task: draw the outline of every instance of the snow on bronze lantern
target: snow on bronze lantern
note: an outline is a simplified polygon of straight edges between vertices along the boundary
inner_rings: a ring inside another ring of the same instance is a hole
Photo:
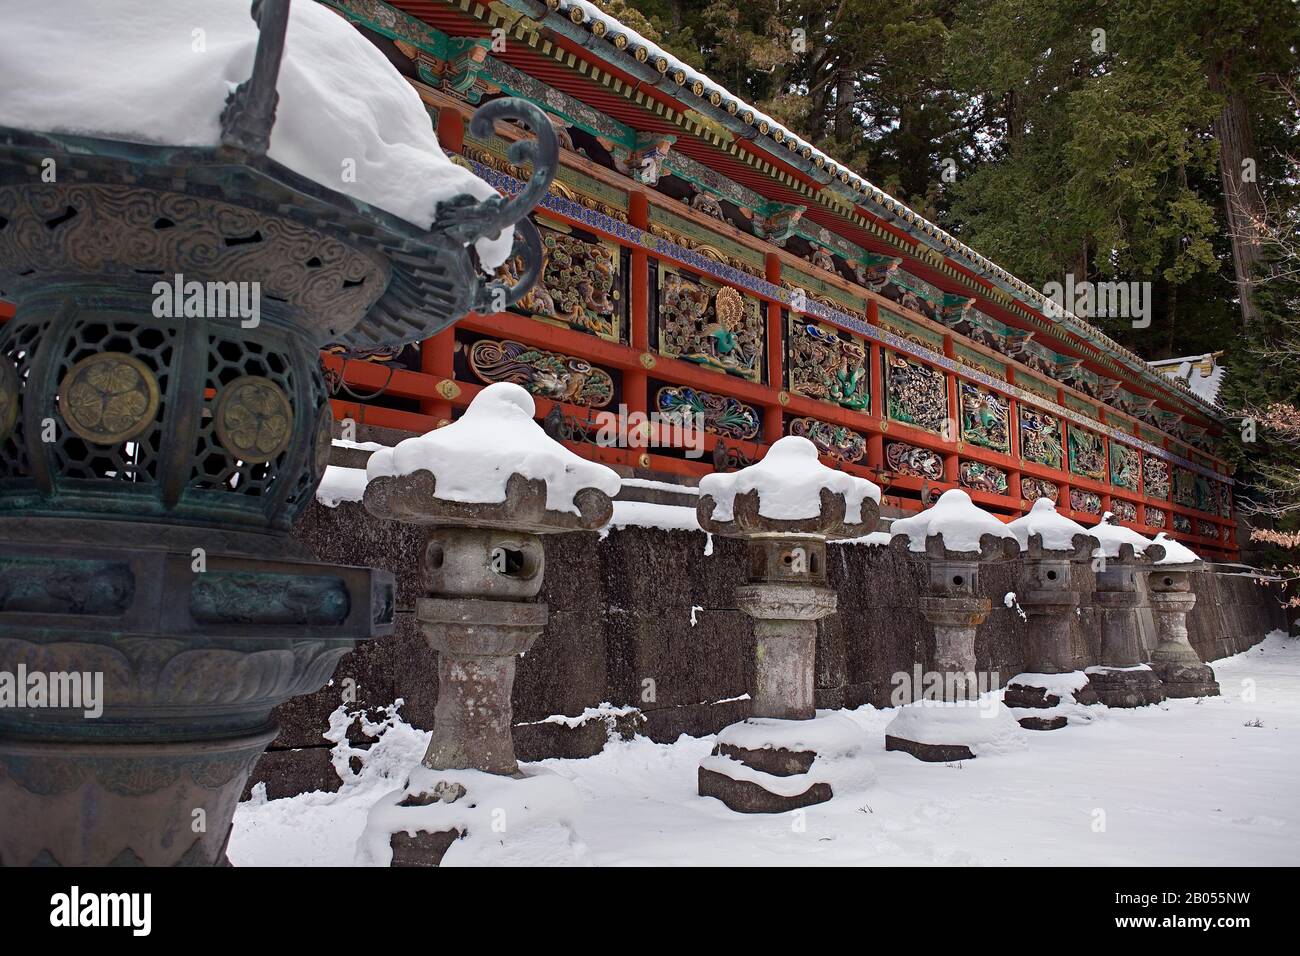
[[[779,439],[760,462],[732,474],[713,474],[701,480],[698,519],[704,531],[745,541],[748,582],[736,590],[737,606],[753,620],[756,641],[755,682],[750,718],[721,730],[714,753],[702,761],[698,773],[699,794],[716,798],[739,812],[781,812],[830,800],[834,790],[819,761],[856,758],[864,742],[854,723],[841,715],[817,716],[814,704],[817,621],[835,612],[836,593],[826,586],[826,540],[860,537],[876,529],[880,491],[873,483],[821,466],[815,446],[803,437],[789,436]]]
[[[546,190],[557,161],[554,132],[539,110],[515,99],[494,100],[474,117],[473,130],[487,136],[495,119],[520,118],[537,132],[538,144],[516,146],[516,159],[533,161],[536,175],[513,200],[458,197],[438,208],[432,228],[421,227],[297,174],[267,156],[289,14],[288,0],[261,0],[252,6],[259,28],[253,74],[228,98],[217,146],[172,146],[0,128],[0,295],[17,303],[16,316],[0,329],[0,670],[102,674],[104,713],[92,721],[73,708],[0,709],[0,862],[7,865],[222,864],[234,808],[256,759],[276,732],[272,707],[322,686],[354,643],[393,628],[393,578],[388,572],[318,563],[288,533],[310,500],[329,457],[332,416],[318,351],[328,341],[362,347],[422,340],[492,299],[514,301],[534,279],[540,260],[535,229],[522,225],[518,240],[528,267],[519,285],[498,291],[484,282],[471,245],[518,222]],[[238,283],[258,283],[261,316],[253,325],[191,304],[191,289]],[[61,171],[54,181],[40,176],[47,160]],[[157,291],[175,276],[176,296]]]

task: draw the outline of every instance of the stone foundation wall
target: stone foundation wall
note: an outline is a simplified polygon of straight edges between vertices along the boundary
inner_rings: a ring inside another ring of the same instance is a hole
[[[514,691],[515,743],[520,760],[587,756],[599,751],[608,736],[605,721],[594,718],[574,727],[544,720],[553,715],[577,716],[602,702],[639,707],[645,717],[635,730],[658,741],[711,733],[746,715],[753,668],[753,634],[749,619],[736,609],[732,592],[743,579],[743,546],[694,532],[628,528],[604,534],[582,533],[546,536],[546,582],[541,596],[552,610],[548,627],[518,667]],[[321,736],[347,692],[356,696],[348,711],[383,707],[402,697],[402,716],[417,727],[430,728],[438,689],[436,662],[415,625],[412,610],[419,591],[416,529],[370,517],[358,503],[344,503],[333,509],[312,504],[298,533],[322,560],[391,569],[398,579],[398,625],[395,635],[365,644],[342,661],[331,686],[278,708],[281,731],[252,776],[274,798],[314,789],[336,789],[340,782],[330,763],[330,743]],[[923,565],[888,547],[831,545],[828,576],[839,597],[839,613],[820,623],[817,656],[818,707],[889,706],[894,673],[930,668],[931,630],[917,608],[927,580]],[[1205,571],[1193,575],[1198,604],[1188,619],[1191,640],[1204,660],[1244,650],[1286,621],[1276,601],[1250,578]],[[998,687],[1022,670],[1029,627],[1002,599],[1017,587],[1018,561],[981,569],[982,590],[994,607],[977,638],[977,669],[997,674]],[[1075,617],[1074,646],[1079,667],[1096,662],[1101,635],[1092,611],[1086,607]],[[1143,642],[1149,649],[1155,642],[1150,613],[1143,614]],[[366,742],[354,720],[348,738]],[[1092,582],[1079,579],[1075,586],[1090,591]]]

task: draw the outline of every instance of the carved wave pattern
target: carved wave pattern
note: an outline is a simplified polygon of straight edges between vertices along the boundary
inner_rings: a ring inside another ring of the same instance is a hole
[[[659,389],[656,396],[656,407],[661,414],[675,417],[701,415],[706,431],[729,438],[740,440],[752,440],[760,433],[761,417],[755,407],[727,396],[683,386],[668,386]]]
[[[522,386],[532,393],[556,401],[593,408],[603,408],[609,404],[614,394],[614,383],[609,373],[577,357],[538,348],[515,341],[483,339],[469,347],[468,361],[475,374],[484,382],[509,382]]]

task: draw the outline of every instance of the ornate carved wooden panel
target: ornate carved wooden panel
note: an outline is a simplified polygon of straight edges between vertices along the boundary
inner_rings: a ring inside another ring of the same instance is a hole
[[[860,339],[802,320],[791,320],[789,327],[789,388],[809,398],[835,403],[853,410],[868,410],[870,406],[870,377],[868,367],[868,348]]]
[[[534,394],[558,401],[595,408],[602,408],[609,404],[614,394],[614,383],[609,373],[577,357],[538,348],[510,340],[497,341],[485,338],[476,342],[466,350],[469,366],[478,378],[487,383],[505,381],[520,385]]]
[[[667,386],[659,389],[656,395],[656,408],[661,414],[679,416],[702,415],[705,430],[723,437],[742,440],[754,439],[759,433],[761,425],[761,416],[755,407],[727,396],[683,386]]]
[[[994,466],[974,461],[964,461],[960,463],[959,474],[960,483],[965,487],[975,490],[999,494],[1006,494],[1008,487],[1008,476],[1006,472]]]
[[[759,301],[743,295],[735,289],[678,272],[668,265],[659,263],[656,323],[659,351],[663,354],[753,381],[760,381],[763,375],[764,323]]]
[[[1110,461],[1111,483],[1115,486],[1136,492],[1139,490],[1141,453],[1135,449],[1121,443],[1112,441],[1110,445]]]
[[[1032,501],[1045,497],[1054,502],[1059,500],[1059,488],[1055,483],[1042,479],[1027,476],[1023,476],[1021,480],[1021,495],[1023,499]]]
[[[1100,481],[1105,481],[1107,477],[1104,439],[1096,433],[1081,429],[1071,427],[1068,432],[1069,470],[1074,474]]]
[[[1101,497],[1097,493],[1076,488],[1070,488],[1070,502],[1072,510],[1093,514],[1101,514]]]
[[[1010,452],[1009,428],[1010,418],[1010,401],[999,394],[966,381],[959,382],[961,436],[964,441],[1005,454]]]
[[[888,442],[885,446],[886,467],[897,473],[934,480],[942,480],[944,472],[944,465],[942,456],[931,450],[900,442]]]
[[[1169,465],[1166,461],[1152,455],[1145,455],[1143,459],[1143,493],[1148,497],[1168,500],[1170,493],[1170,476]]]
[[[528,294],[512,307],[513,311],[564,324],[571,328],[591,333],[608,340],[617,342],[626,340],[626,301],[621,250],[617,245],[578,231],[567,234],[539,224],[544,250],[544,265],[538,282]],[[523,263],[513,260],[501,270],[514,279]]]
[[[812,441],[822,455],[853,463],[865,461],[867,453],[867,442],[865,436],[849,428],[824,422],[810,417],[792,418],[788,425],[788,433],[806,438]]]
[[[1020,454],[1023,459],[1056,469],[1064,468],[1064,452],[1062,446],[1060,420],[1055,416],[1022,403],[1019,407],[1019,432]]]
[[[943,435],[948,422],[947,383],[944,373],[893,352],[885,352],[885,375],[887,398],[887,414],[890,419]]]

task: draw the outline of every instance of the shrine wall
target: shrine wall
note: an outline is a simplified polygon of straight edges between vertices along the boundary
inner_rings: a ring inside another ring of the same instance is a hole
[[[743,545],[697,532],[633,528],[546,536],[546,580],[541,597],[550,607],[550,624],[518,666],[514,690],[515,745],[521,760],[587,756],[599,752],[607,738],[606,720],[547,722],[554,715],[575,717],[603,702],[639,708],[642,719],[623,720],[621,726],[659,741],[711,733],[746,715],[753,674],[753,635],[750,620],[735,607],[734,590],[744,577]],[[331,685],[279,707],[280,734],[260,762],[249,786],[263,781],[271,798],[340,785],[323,735],[348,686],[356,691],[349,712],[384,708],[400,698],[402,717],[419,728],[430,728],[438,692],[436,657],[426,646],[411,613],[419,590],[419,529],[373,518],[356,502],[329,509],[313,502],[297,533],[322,560],[390,569],[397,577],[399,610],[395,634],[364,644],[342,661]],[[838,595],[839,612],[820,623],[817,653],[817,694],[820,707],[890,706],[893,674],[930,668],[931,631],[917,605],[926,583],[925,566],[890,547],[830,545],[828,576]],[[1249,576],[1205,570],[1192,574],[1198,601],[1188,620],[1191,643],[1207,662],[1246,649],[1287,622],[1278,602]],[[992,674],[998,687],[1023,669],[1030,626],[1003,599],[1018,587],[1019,561],[983,567],[980,587],[993,609],[976,636],[977,670]],[[1085,606],[1076,616],[1073,640],[1078,667],[1097,661],[1101,632],[1094,611]],[[1142,642],[1148,650],[1156,640],[1149,611],[1142,612]],[[1090,592],[1092,571],[1078,568],[1075,588]],[[359,746],[368,741],[354,720],[347,734]]]

